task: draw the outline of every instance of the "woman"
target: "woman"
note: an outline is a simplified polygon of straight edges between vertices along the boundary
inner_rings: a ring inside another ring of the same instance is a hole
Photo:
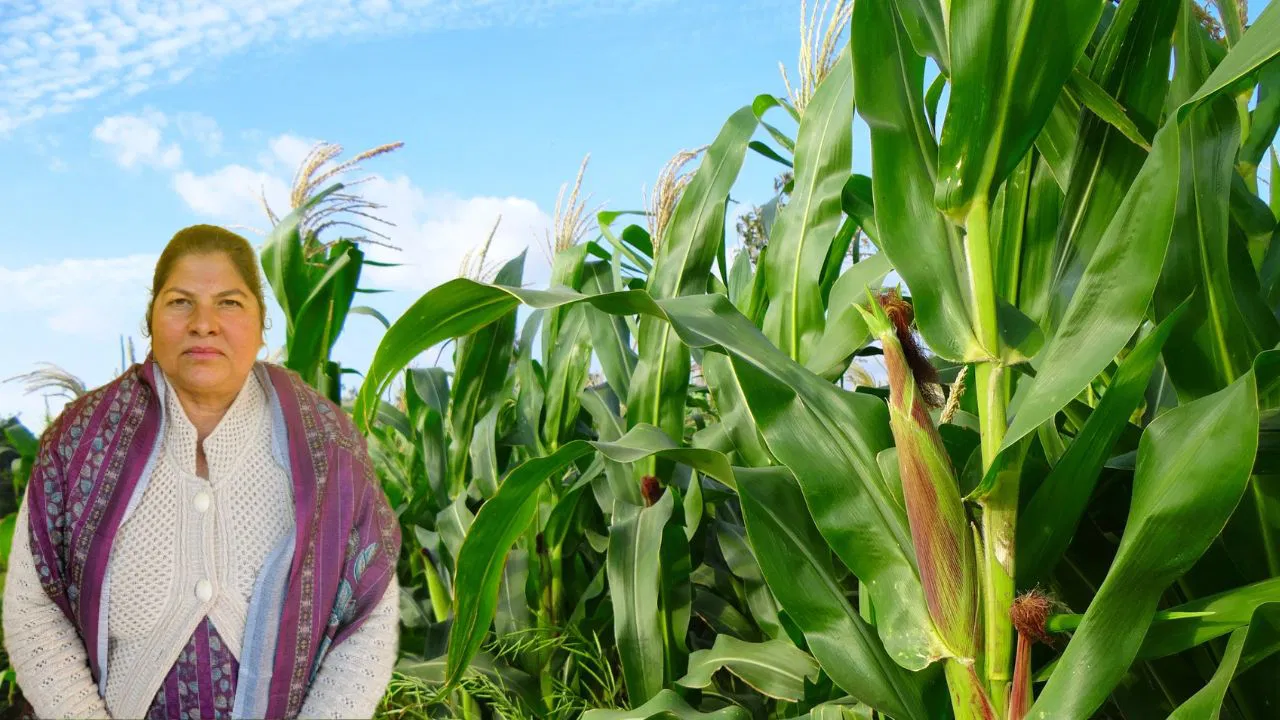
[[[148,358],[112,382],[70,403],[45,432],[15,531],[3,604],[4,639],[19,685],[39,717],[370,717],[385,690],[398,652],[398,521],[381,491],[361,436],[340,408],[308,387],[291,371],[255,359],[264,344],[265,306],[253,249],[242,237],[220,228],[201,224],[178,232],[162,253],[155,269],[146,325],[153,344]]]

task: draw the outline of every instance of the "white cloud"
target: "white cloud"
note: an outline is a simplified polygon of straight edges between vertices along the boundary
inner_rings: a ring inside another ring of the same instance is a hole
[[[92,133],[94,138],[106,146],[116,162],[124,168],[131,168],[137,165],[146,165],[163,168],[176,168],[181,162],[183,156],[177,143],[164,144],[163,130],[169,124],[165,114],[152,110],[148,110],[139,115],[125,115],[109,116],[96,126]]]
[[[306,138],[286,133],[270,139],[268,143],[268,151],[263,153],[259,157],[259,161],[266,169],[292,174],[300,165],[318,141],[314,139]]]
[[[272,174],[233,163],[206,175],[198,175],[190,171],[183,171],[175,175],[173,180],[174,188],[187,205],[198,214],[214,219],[227,220],[252,226],[266,225],[266,216],[260,200],[264,193],[272,208],[276,209],[288,206],[288,188],[284,181]]]
[[[289,41],[318,41],[337,35],[360,37],[426,30],[534,23],[553,13],[602,13],[641,10],[673,0],[557,0],[535,4],[516,0],[477,0],[469,3],[429,0],[101,0],[50,3],[46,0],[5,0],[4,20],[0,20],[0,135],[51,114],[64,113],[90,98],[140,94],[153,87],[181,82],[199,67],[252,46],[277,46]]]
[[[392,226],[364,220],[365,226],[384,234],[396,250],[368,243],[364,247],[370,259],[403,264],[393,268],[367,267],[362,284],[417,294],[457,276],[466,252],[483,244],[497,221],[498,225],[487,256],[489,266],[504,262],[527,250],[525,279],[527,283],[545,282],[550,273],[543,242],[551,219],[534,201],[516,197],[460,197],[448,194],[428,194],[404,176],[389,178],[374,174],[356,188],[363,197],[384,207],[374,213]],[[190,209],[211,220],[234,225],[263,228],[268,224],[260,199],[263,190],[272,209],[280,215],[289,207],[289,186],[287,181],[315,142],[286,133],[270,139],[255,168],[239,164],[227,165],[203,176],[187,170],[174,175],[174,187]]]
[[[56,263],[11,269],[0,265],[0,287],[5,287],[6,313],[13,313],[16,318],[37,319],[46,331],[88,339],[113,339],[121,335],[137,335],[143,320],[156,256],[141,254],[117,258],[66,259]]]
[[[366,197],[387,207],[379,215],[396,226],[384,231],[398,250],[373,246],[368,250],[371,259],[402,264],[391,268],[371,267],[366,271],[367,285],[422,292],[457,276],[467,253],[483,245],[492,230],[494,234],[488,250],[486,266],[496,266],[526,251],[524,281],[526,285],[544,286],[549,279],[549,265],[543,245],[552,220],[534,201],[523,198],[482,196],[465,198],[446,194],[426,194],[402,176],[390,180],[378,177],[359,187]]]

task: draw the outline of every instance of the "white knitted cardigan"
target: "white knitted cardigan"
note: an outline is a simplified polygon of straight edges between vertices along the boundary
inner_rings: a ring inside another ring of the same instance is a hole
[[[26,502],[22,504],[15,528],[3,603],[4,640],[21,689],[39,717],[142,717],[197,624],[207,616],[238,660],[252,587],[269,549],[294,529],[292,487],[286,471],[275,460],[270,448],[270,406],[255,373],[251,373],[232,405],[203,444],[209,471],[208,481],[195,474],[197,433],[170,384],[166,383],[170,416],[157,465],[141,500],[119,532],[111,553],[106,693],[104,698],[91,678],[86,651],[75,629],[41,588],[30,551]],[[398,586],[395,576],[372,615],[357,631],[325,656],[300,712],[300,717],[371,718],[388,682],[398,654]]]

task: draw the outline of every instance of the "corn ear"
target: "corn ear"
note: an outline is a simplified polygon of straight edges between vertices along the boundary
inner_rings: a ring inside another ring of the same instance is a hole
[[[931,383],[922,383],[916,379],[923,360],[911,331],[911,307],[894,292],[870,297],[869,309],[857,306],[873,336],[882,343],[890,390],[889,404],[891,428],[896,447],[905,504],[915,552],[929,613],[945,645],[963,663],[975,657],[978,633],[976,560],[956,475],[929,412],[929,406],[940,404]]]

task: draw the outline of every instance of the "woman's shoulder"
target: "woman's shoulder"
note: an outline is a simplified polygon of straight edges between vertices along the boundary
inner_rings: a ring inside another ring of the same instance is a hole
[[[282,365],[265,361],[259,361],[277,392],[286,391],[315,422],[309,424],[310,429],[318,433],[321,442],[351,449],[364,449],[364,438],[346,411],[339,405],[307,383],[297,372]]]
[[[64,447],[83,439],[88,425],[94,417],[103,417],[108,421],[119,417],[131,396],[145,385],[140,376],[140,365],[135,364],[116,377],[100,386],[90,389],[68,401],[54,418],[49,422],[41,433],[40,444],[52,443],[57,447]]]

